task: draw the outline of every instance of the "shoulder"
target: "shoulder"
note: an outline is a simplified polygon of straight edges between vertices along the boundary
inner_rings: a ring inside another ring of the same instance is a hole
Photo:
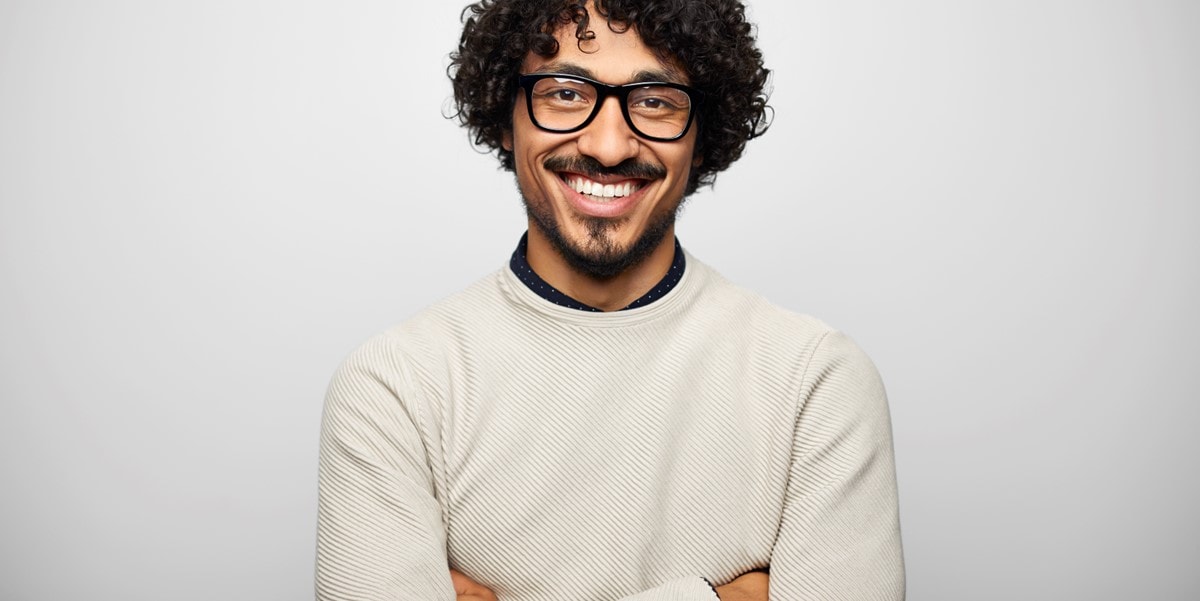
[[[811,389],[817,381],[834,371],[839,375],[876,383],[879,379],[875,366],[865,352],[849,335],[814,316],[777,305],[759,294],[731,282],[711,268],[689,257],[689,268],[695,267],[703,273],[705,293],[698,305],[698,316],[712,323],[727,336],[739,341],[746,356],[756,358],[759,363],[773,366],[806,389]]]
[[[467,287],[428,306],[401,322],[385,330],[367,342],[364,346],[381,348],[389,347],[395,352],[418,357],[442,351],[447,344],[467,332],[479,331],[482,325],[493,321],[507,309],[500,285],[501,271],[496,271],[478,280]]]
[[[689,256],[689,269],[696,268],[705,283],[699,309],[709,318],[732,324],[753,334],[758,344],[814,350],[824,338],[838,334],[837,330],[818,318],[808,314],[780,306],[758,293],[745,288],[732,282],[712,268]]]
[[[426,307],[410,317],[366,339],[344,360],[335,379],[347,372],[361,375],[365,372],[373,377],[406,380],[421,375],[427,375],[440,364],[444,364],[446,355],[453,353],[460,340],[469,332],[479,332],[482,325],[496,320],[497,314],[505,310],[505,304],[499,289],[499,272],[494,272],[465,288]]]

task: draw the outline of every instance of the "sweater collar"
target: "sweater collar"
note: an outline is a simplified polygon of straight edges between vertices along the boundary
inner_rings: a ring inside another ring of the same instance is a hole
[[[526,232],[521,238],[510,259],[509,266],[512,272],[528,289],[544,299],[559,306],[587,312],[602,312],[602,310],[579,301],[558,290],[542,279],[530,266],[527,259],[527,247],[528,233]],[[685,255],[677,238],[674,241],[674,254],[672,264],[662,279],[648,292],[621,309],[621,311],[643,307],[660,299],[678,284],[684,274],[686,263]]]

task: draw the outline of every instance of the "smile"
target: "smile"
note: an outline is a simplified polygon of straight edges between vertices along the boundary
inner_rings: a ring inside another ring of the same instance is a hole
[[[567,186],[582,194],[590,196],[596,199],[605,199],[629,196],[641,188],[643,183],[632,180],[628,180],[607,184],[599,182],[574,174],[560,174]]]

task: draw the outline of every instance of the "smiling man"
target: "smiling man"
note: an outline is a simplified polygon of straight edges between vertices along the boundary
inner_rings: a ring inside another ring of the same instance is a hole
[[[746,142],[766,130],[765,71],[741,3],[725,0],[602,2],[487,0],[472,6],[451,70],[460,119],[516,176],[529,227],[505,268],[366,343],[339,370],[328,391],[321,444],[317,594],[320,599],[693,600],[903,599],[904,583],[889,416],[883,389],[872,363],[848,338],[813,318],[789,312],[731,284],[682,249],[674,235],[675,216],[685,198],[739,158]]]

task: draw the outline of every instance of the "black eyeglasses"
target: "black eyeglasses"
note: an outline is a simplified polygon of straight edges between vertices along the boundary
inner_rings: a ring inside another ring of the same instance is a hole
[[[666,82],[637,82],[616,86],[606,84],[576,75],[552,73],[518,75],[518,85],[525,90],[528,112],[534,125],[543,130],[559,133],[571,133],[586,127],[596,116],[608,96],[615,96],[619,99],[622,112],[627,123],[636,134],[653,141],[674,141],[686,134],[703,99],[703,92],[684,85]]]

